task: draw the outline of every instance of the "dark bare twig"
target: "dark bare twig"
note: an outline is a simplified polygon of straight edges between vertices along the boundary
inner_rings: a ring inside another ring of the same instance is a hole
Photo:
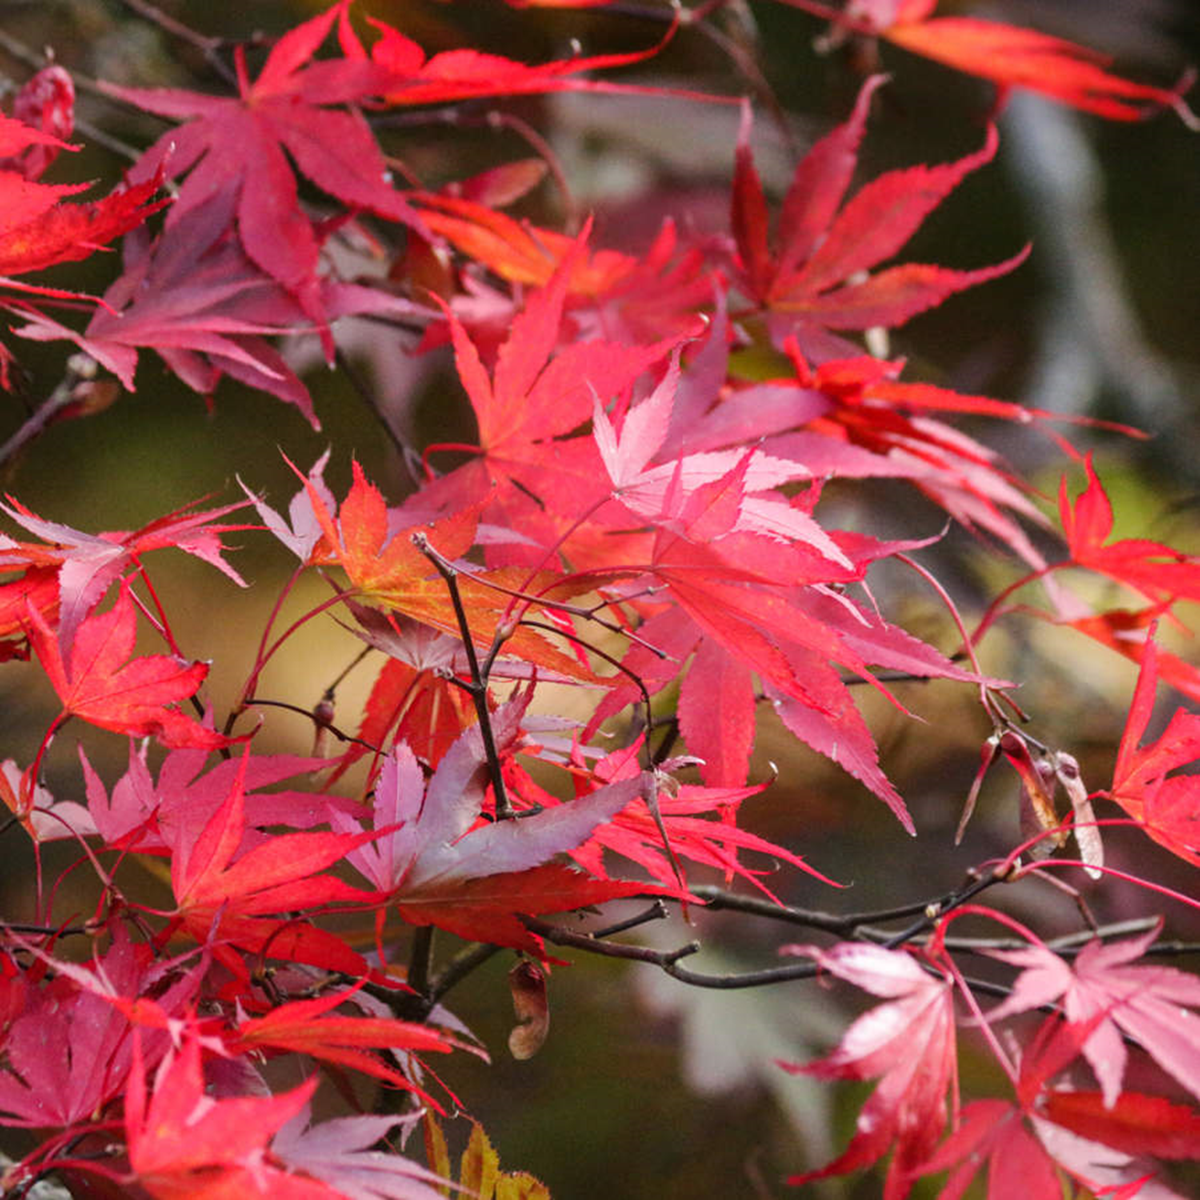
[[[414,930],[410,953],[408,974],[406,982],[418,995],[427,996],[429,991],[429,972],[432,962],[434,931],[433,925],[417,926]]]
[[[265,706],[279,708],[306,717],[321,729],[327,731],[340,742],[356,744],[373,753],[380,753],[380,748],[356,736],[346,733],[331,723],[319,720],[312,710],[288,702],[251,697],[243,702],[243,708],[253,706],[261,707]]]
[[[412,543],[430,561],[446,583],[458,623],[470,673],[470,691],[478,720],[495,801],[495,815],[497,820],[510,819],[514,814],[504,781],[487,702],[487,676],[481,672],[470,628],[457,582],[458,570],[432,547],[424,533],[418,531],[412,535]]]

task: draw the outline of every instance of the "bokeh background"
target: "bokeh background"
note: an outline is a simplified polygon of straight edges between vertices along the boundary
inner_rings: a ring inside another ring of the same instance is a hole
[[[956,298],[893,335],[891,353],[908,355],[915,375],[956,388],[1136,424],[1160,435],[1143,444],[1080,428],[1069,436],[1107,467],[1122,536],[1134,532],[1200,551],[1200,282],[1200,139],[1168,114],[1138,125],[1110,124],[1017,96],[1003,117],[998,162],[968,178],[912,241],[908,258],[969,268],[1000,260],[1033,238],[1035,255],[1015,274]],[[444,1078],[488,1129],[506,1164],[539,1174],[558,1200],[786,1196],[783,1175],[817,1163],[846,1141],[866,1088],[814,1088],[773,1065],[818,1056],[836,1041],[854,1009],[849,989],[802,983],[751,992],[702,992],[598,958],[552,972],[552,1036],[532,1062],[513,1063],[504,1047],[512,1017],[502,954],[453,994],[451,1006],[492,1049],[494,1064],[447,1063]],[[53,427],[6,468],[2,486],[38,514],[85,529],[133,527],[199,496],[233,500],[238,478],[280,503],[296,486],[279,453],[304,466],[334,446],[327,477],[337,495],[347,486],[351,454],[395,501],[413,486],[405,463],[359,390],[369,388],[394,429],[416,443],[471,439],[471,422],[444,354],[412,358],[413,335],[364,323],[339,331],[354,373],[326,369],[312,340],[289,347],[315,397],[320,432],[273,398],[225,380],[208,406],[144,354],[136,391],[98,415]],[[877,800],[764,723],[755,773],[778,781],[744,809],[756,831],[785,843],[850,889],[839,894],[803,876],[778,874],[770,884],[791,903],[858,910],[933,896],[1015,840],[1015,787],[1002,777],[989,784],[962,847],[952,837],[987,728],[961,689],[906,685],[899,692],[923,723],[864,699],[888,771],[913,810],[921,837],[906,839]],[[380,137],[402,175],[432,187],[531,153],[522,122],[547,137],[571,185],[566,198],[548,181],[513,211],[548,224],[596,214],[596,242],[632,252],[647,245],[666,214],[695,232],[726,230],[737,109],[664,96],[565,96],[430,110],[380,122]],[[719,40],[685,30],[660,57],[620,75],[632,81],[763,97],[736,57],[756,60],[780,108],[776,122],[759,106],[755,149],[769,188],[783,190],[800,150],[848,112],[866,64],[851,54],[816,55],[820,23],[780,3],[732,1],[717,22]],[[201,52],[119,0],[0,0],[0,77],[17,86],[32,71],[21,52],[46,48],[82,79],[220,90]],[[1077,635],[1012,621],[987,645],[986,667],[1024,682],[1020,697],[1040,738],[1075,752],[1092,787],[1102,786],[1132,688],[1134,668]],[[533,62],[564,54],[575,37],[587,53],[647,47],[661,34],[661,22],[598,13],[514,11],[498,0],[358,0],[355,13],[386,19],[432,51],[467,45]],[[211,693],[219,711],[241,680],[268,610],[292,564],[265,536],[245,533],[235,561],[252,586],[243,592],[190,558],[154,573],[183,644],[217,651]],[[1193,0],[999,0],[960,8],[1069,37],[1115,55],[1124,74],[1168,84],[1200,56],[1200,23]],[[881,64],[895,79],[877,98],[862,158],[863,179],[891,167],[956,158],[979,144],[991,89],[885,45]],[[81,89],[81,154],[59,158],[50,180],[113,179],[126,166],[118,143],[143,148],[163,130],[161,124]],[[268,674],[262,692],[308,707],[355,654],[358,645],[330,622],[312,626]],[[716,971],[770,964],[789,931],[749,916],[693,914],[695,927],[652,932],[672,945],[698,933],[711,943],[698,965]],[[233,40],[281,33],[324,6],[279,0],[225,6],[189,0],[159,7],[192,30]],[[877,536],[935,535],[942,519],[910,492],[879,487],[831,492],[831,511]],[[1018,572],[954,530],[925,559],[969,613]],[[0,667],[5,753],[26,762],[54,710],[11,666]],[[1052,496],[1063,462],[1052,442],[1032,431],[981,423],[971,428]],[[883,573],[873,583],[889,618],[948,647],[946,618],[913,577]],[[62,348],[17,345],[26,374],[17,393],[0,397],[1,440],[58,381]],[[1114,838],[1117,864],[1194,893],[1195,876],[1144,839]],[[1030,882],[1003,901],[1046,933],[1079,925],[1072,901]],[[0,841],[0,912],[18,920],[29,895],[19,830]],[[1102,921],[1152,912],[1138,888],[1112,883],[1093,906]],[[312,731],[300,718],[271,714],[264,748],[308,752]],[[116,270],[113,255],[70,269],[72,285],[100,291]],[[112,779],[123,767],[120,740],[99,733],[84,742]],[[62,743],[49,760],[48,784],[79,788],[74,752]],[[878,1176],[806,1188],[812,1196],[875,1197]],[[984,1058],[965,1058],[964,1085],[972,1091],[994,1081]],[[343,711],[353,712],[367,675],[338,691]],[[1175,911],[1168,927],[1183,936],[1197,932]],[[48,872],[72,856],[49,854]]]

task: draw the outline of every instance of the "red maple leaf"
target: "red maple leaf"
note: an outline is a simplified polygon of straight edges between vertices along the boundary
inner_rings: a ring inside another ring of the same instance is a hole
[[[855,0],[842,12],[816,0],[780,0],[784,3],[831,20],[838,29],[885,39],[908,50],[997,84],[1001,99],[1010,88],[1018,87],[1038,92],[1064,104],[1114,120],[1135,121],[1169,106],[1192,128],[1200,124],[1180,95],[1190,80],[1177,90],[1136,83],[1106,71],[1110,58],[1073,42],[1013,25],[969,17],[932,17],[938,0]]]
[[[385,101],[388,105],[401,106],[442,103],[486,96],[534,95],[558,91],[641,92],[661,93],[662,89],[618,84],[600,80],[573,78],[584,72],[635,64],[653,56],[673,34],[676,25],[672,24],[662,42],[644,51],[593,56],[575,56],[534,66],[501,56],[468,49],[447,50],[429,57],[418,44],[384,22],[368,18],[380,36],[371,46],[369,61],[388,72]],[[348,17],[348,0],[340,4],[339,40],[348,60],[366,63],[368,56],[352,29]]]
[[[1150,744],[1139,746],[1153,711],[1158,674],[1157,665],[1158,653],[1152,625],[1141,655],[1141,667],[1127,722],[1118,751],[1110,795],[1155,841],[1195,865],[1200,865],[1200,775],[1169,773],[1200,760],[1200,716],[1178,708],[1160,737]]]
[[[808,1064],[780,1064],[790,1071],[827,1079],[862,1080],[880,1076],[880,1082],[860,1112],[854,1137],[843,1154],[823,1168],[792,1177],[788,1182],[797,1185],[870,1166],[895,1146],[885,1185],[884,1200],[900,1200],[907,1195],[912,1169],[929,1157],[947,1121],[945,1090],[957,1086],[953,993],[951,980],[927,973],[908,953],[860,943],[840,943],[827,950],[811,945],[785,947],[786,952],[811,957],[823,967],[873,994],[894,998],[856,1020],[830,1057]]]
[[[37,183],[10,167],[0,167],[0,287],[60,297],[73,295],[61,290],[15,281],[11,276],[40,270],[58,263],[81,260],[142,222],[168,201],[150,201],[162,180],[153,170],[132,186],[119,189],[103,200],[79,204],[63,204],[64,197],[86,190],[89,184],[51,185]],[[55,136],[0,114],[0,155],[10,156],[31,148],[71,148]]]
[[[70,1126],[90,1119],[124,1091],[131,1061],[130,1019],[139,1004],[153,1006],[166,1020],[179,1016],[196,995],[200,980],[195,973],[170,982],[146,944],[135,943],[119,924],[114,925],[112,943],[103,957],[87,964],[61,963],[40,955],[55,976],[36,988],[31,978],[22,978],[17,996],[9,996],[10,1018],[4,1026],[4,1065],[0,1073],[0,1107],[5,1125],[23,1127]],[[145,1037],[142,1051],[155,1063],[170,1044],[165,1030],[151,1030]],[[152,991],[158,999],[146,999]]]
[[[847,204],[842,202],[855,170],[871,97],[885,77],[875,75],[862,88],[851,119],[818,141],[798,166],[782,206],[773,251],[765,197],[750,149],[750,108],[744,107],[733,186],[731,224],[736,241],[742,285],[754,300],[777,316],[772,325],[779,341],[800,322],[832,330],[861,330],[878,325],[897,326],[956,292],[1009,272],[1025,259],[1030,248],[995,266],[962,272],[928,264],[903,264],[860,277],[900,251],[932,210],[971,172],[992,159],[998,143],[992,127],[983,149],[952,164],[891,171],[864,185]]]
[[[235,1055],[277,1051],[296,1053],[343,1066],[403,1088],[414,1087],[407,1077],[366,1051],[379,1048],[412,1052],[450,1052],[458,1042],[430,1025],[379,1016],[330,1015],[332,1011],[352,999],[354,989],[315,998],[288,1002],[259,1017],[249,1017],[239,1022],[235,1032],[226,1042]]]
[[[558,493],[574,497],[579,484],[571,471],[579,465],[569,456],[574,443],[557,441],[592,417],[596,394],[606,398],[625,392],[646,370],[664,357],[674,340],[638,347],[605,340],[572,341],[561,348],[564,303],[573,273],[582,260],[590,227],[586,225],[570,250],[564,254],[547,285],[530,296],[499,351],[490,378],[478,349],[455,314],[447,308],[457,370],[476,416],[482,462],[467,464],[424,491],[432,504],[446,494],[460,496],[459,504],[498,493],[491,502],[515,500],[513,483],[535,496]],[[524,528],[523,520],[504,520],[511,528]],[[532,507],[526,502],[520,513]]]
[[[130,1163],[137,1180],[151,1195],[164,1200],[187,1197],[234,1200],[237,1196],[272,1196],[282,1200],[329,1200],[337,1194],[322,1184],[286,1174],[263,1160],[272,1135],[305,1108],[318,1082],[314,1076],[290,1091],[271,1096],[239,1096],[214,1099],[205,1091],[199,1042],[188,1036],[179,1051],[171,1053],[160,1065],[148,1098],[140,1044],[136,1037],[125,1106],[125,1131]]]
[[[743,784],[754,733],[755,692],[751,673],[758,675],[780,718],[797,737],[847,770],[885,800],[908,829],[913,829],[905,804],[881,770],[873,737],[833,663],[841,663],[869,681],[868,664],[891,665],[925,676],[972,678],[931,649],[856,605],[844,594],[832,601],[818,586],[861,581],[871,560],[900,547],[840,538],[823,530],[802,505],[748,494],[756,463],[752,455],[740,455],[740,461],[719,477],[689,488],[682,476],[687,458],[678,461],[669,483],[657,494],[659,512],[633,510],[654,520],[654,540],[646,577],[667,586],[676,608],[642,605],[647,615],[638,637],[667,656],[659,660],[641,644],[632,646],[622,664],[655,693],[679,675],[676,663],[695,653],[680,695],[679,717],[690,751],[705,760],[704,781],[716,787]],[[589,733],[640,693],[623,678],[595,710]],[[634,468],[635,429],[623,464]],[[770,484],[773,460],[763,455],[761,465]]]
[[[1072,505],[1068,494],[1066,475],[1061,479],[1058,502],[1060,519],[1070,552],[1072,563],[1104,574],[1144,595],[1160,606],[1168,606],[1181,599],[1200,601],[1200,557],[1148,539],[1121,539],[1106,545],[1112,534],[1114,522],[1112,505],[1096,473],[1090,453],[1085,460],[1088,483]]]
[[[212,749],[227,745],[229,740],[170,706],[194,695],[208,674],[208,665],[200,662],[185,663],[170,656],[154,655],[131,658],[136,638],[136,614],[127,581],[123,581],[115,604],[108,612],[92,614],[78,626],[70,651],[69,662],[64,661],[59,641],[41,613],[30,604],[26,609],[28,638],[64,707],[51,730],[73,715],[97,726],[132,736],[155,736],[167,746],[188,746]]]
[[[251,260],[294,297],[307,317],[324,329],[330,316],[316,271],[321,247],[312,223],[299,206],[296,179],[288,156],[302,175],[348,207],[419,226],[419,218],[389,183],[384,157],[361,113],[332,108],[381,94],[389,71],[362,59],[311,60],[349,0],[344,0],[285,34],[272,49],[256,81],[249,81],[243,47],[236,47],[239,96],[230,98],[172,89],[144,89],[104,85],[113,94],[159,116],[186,122],[162,136],[134,167],[133,179],[145,180],[164,170],[171,179],[188,174],[167,222],[171,226],[233,184],[237,191],[236,220],[241,244]]]
[[[355,975],[366,973],[366,962],[337,936],[313,926],[306,916],[291,918],[276,916],[299,910],[308,913],[334,902],[370,903],[379,899],[377,894],[363,892],[332,876],[319,874],[374,838],[377,833],[292,833],[275,836],[239,855],[245,836],[244,778],[248,752],[223,804],[194,839],[181,832],[172,845],[171,880],[176,901],[175,922],[202,944],[215,940],[214,954],[240,978],[247,976],[246,966],[230,945],[255,954],[298,962]]]

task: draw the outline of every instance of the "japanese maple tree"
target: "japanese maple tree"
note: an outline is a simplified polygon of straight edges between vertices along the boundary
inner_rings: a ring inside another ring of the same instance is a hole
[[[1184,1197],[1200,1175],[1200,978],[1195,971],[1200,887],[1200,669],[1185,642],[1200,602],[1200,542],[1171,513],[1193,512],[1200,476],[1178,452],[1141,504],[1129,465],[1166,409],[1022,399],[1020,354],[1005,336],[976,348],[953,314],[1101,249],[1081,238],[1045,250],[1008,219],[1003,181],[1037,190],[1046,164],[1007,156],[1044,111],[998,117],[1014,88],[1065,106],[1080,155],[1100,124],[1163,116],[1172,155],[1195,157],[1185,49],[1128,74],[1061,28],[1027,28],[1018,6],[938,13],[934,1],[498,0],[260,6],[261,33],[220,28],[233,11],[89,0],[79,7],[156,47],[154,64],[89,48],[48,25],[0,31],[13,91],[0,116],[0,386],[9,409],[0,538],[1,787],[8,868],[0,917],[0,1192],[33,1197],[60,1182],[78,1196],[537,1200],[572,1195],[668,1196],[831,1188],[866,1171],[882,1196]],[[755,1079],[789,1108],[792,1150],[756,1125],[676,1146],[670,1176],[627,1123],[588,1169],[582,1131],[603,1103],[641,1112],[632,1060],[657,1033],[634,1004],[672,1008],[685,1035],[684,1070],[711,1092]],[[642,166],[632,207],[605,192],[606,121],[671,130]],[[570,1123],[569,1157],[522,1162],[513,1113],[538,1142]],[[604,1042],[570,1087],[530,1074],[571,1054]],[[828,1132],[846,1080],[864,1085],[842,1146]],[[947,67],[994,85],[930,105]],[[712,1168],[729,1144],[747,1159],[734,1181]],[[713,998],[749,995],[735,1020]]]

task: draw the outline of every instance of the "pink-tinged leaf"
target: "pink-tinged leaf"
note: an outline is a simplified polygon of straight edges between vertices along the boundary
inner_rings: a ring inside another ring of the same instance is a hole
[[[444,1200],[447,1187],[456,1186],[432,1171],[395,1152],[387,1152],[374,1148],[397,1126],[409,1127],[419,1115],[403,1116],[362,1116],[340,1117],[309,1126],[310,1112],[307,1106],[279,1130],[271,1143],[271,1155],[290,1169],[326,1182],[341,1195],[349,1195],[362,1200]]]
[[[312,320],[287,290],[248,257],[238,241],[234,224],[238,193],[234,184],[228,184],[169,226],[154,241],[142,230],[124,242],[124,272],[104,294],[105,306],[98,309],[82,334],[40,313],[28,313],[29,321],[15,332],[37,342],[68,338],[118,376],[125,387],[134,391],[139,350],[153,349],[190,388],[208,397],[224,374],[295,405],[314,427],[318,426],[307,389],[266,336],[310,329]],[[321,278],[318,295],[329,318],[363,312],[410,313],[417,306],[377,290]]]
[[[881,1079],[860,1113],[855,1134],[844,1153],[821,1169],[790,1178],[789,1183],[797,1185],[867,1167],[895,1147],[884,1188],[884,1200],[900,1200],[908,1193],[913,1171],[930,1156],[947,1120],[945,1093],[956,1084],[956,1041],[951,982],[925,972],[908,953],[860,943],[841,943],[828,950],[813,946],[788,946],[784,951],[812,958],[822,967],[865,990],[891,999],[856,1020],[830,1057],[808,1064],[783,1064],[788,1070],[827,1079]]]
[[[107,531],[93,535],[37,516],[10,496],[8,504],[0,503],[0,509],[20,525],[44,539],[46,544],[18,543],[0,537],[0,569],[25,563],[58,567],[59,597],[58,639],[64,655],[69,653],[77,626],[100,601],[111,585],[146,553],[163,548],[177,548],[212,565],[243,588],[246,583],[223,556],[226,550],[219,535],[227,531],[251,528],[244,524],[213,524],[214,520],[244,506],[240,502],[197,512],[195,501],[134,531]]]
[[[322,475],[332,452],[327,450],[318,458],[305,479],[305,485],[290,500],[286,519],[254,495],[245,484],[240,484],[269,531],[303,563],[307,563],[321,538],[323,529],[314,509],[311,495],[329,512],[336,512],[337,504]]]
[[[638,799],[647,786],[641,777],[618,781],[569,803],[523,819],[479,824],[488,781],[487,761],[478,727],[466,730],[442,760],[426,788],[424,777],[410,750],[402,745],[389,757],[376,787],[375,828],[399,824],[401,828],[350,854],[347,859],[382,891],[397,891],[401,897],[492,875],[518,873],[537,866],[584,843],[596,827]],[[493,722],[496,745],[501,753],[514,742],[529,694],[498,709]],[[349,816],[333,813],[334,826],[346,830],[358,827]]]
[[[1061,998],[1067,1020],[1077,1025],[1095,1020],[1095,1027],[1082,1044],[1082,1053],[1094,1071],[1110,1109],[1120,1095],[1128,1056],[1123,1034],[1133,1039],[1185,1088],[1200,1097],[1200,1016],[1189,1010],[1200,1006],[1200,979],[1172,967],[1131,965],[1158,936],[1158,928],[1140,937],[1106,945],[1094,941],[1083,949],[1071,965],[1044,947],[990,952],[995,958],[1025,968],[1017,980],[1012,995],[988,1016],[992,1021]]]
[[[278,826],[305,829],[327,821],[330,807],[357,810],[356,800],[297,790],[266,792],[257,790],[287,779],[327,769],[329,760],[281,755],[252,755],[243,763],[242,759],[223,760],[205,771],[210,756],[206,750],[174,750],[165,757],[154,779],[146,762],[146,745],[131,745],[126,773],[113,785],[111,796],[80,748],[89,812],[109,848],[135,849],[141,853],[187,852],[228,797],[233,780],[244,770],[244,812],[247,829],[240,848],[245,851],[273,836],[259,831],[261,827]]]

